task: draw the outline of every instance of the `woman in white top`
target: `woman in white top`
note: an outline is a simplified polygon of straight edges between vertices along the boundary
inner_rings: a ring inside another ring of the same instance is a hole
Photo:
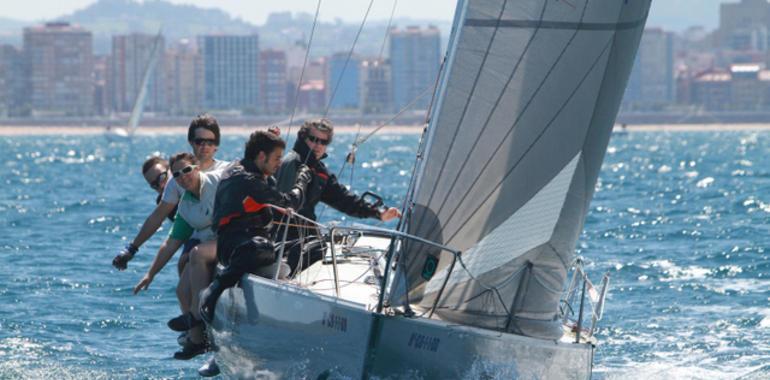
[[[222,171],[203,172],[199,170],[198,161],[191,153],[180,153],[171,157],[170,163],[173,176],[178,186],[184,189],[179,201],[177,215],[169,236],[161,246],[148,271],[134,288],[134,293],[147,289],[157,273],[163,268],[183,242],[189,239],[196,239],[202,242],[190,251],[190,265],[185,266],[180,282],[187,282],[191,294],[196,295],[211,282],[216,260],[216,236],[211,228],[215,195]],[[173,356],[178,359],[188,359],[205,351],[200,317],[189,312],[197,311],[198,297],[193,295],[188,304],[179,304],[184,314],[169,321],[169,327],[177,331],[189,330],[189,341],[182,349]]]

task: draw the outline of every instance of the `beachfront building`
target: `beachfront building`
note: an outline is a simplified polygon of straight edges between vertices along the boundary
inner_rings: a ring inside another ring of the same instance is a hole
[[[268,114],[283,114],[286,110],[288,85],[287,84],[287,61],[286,52],[279,50],[269,49],[260,52],[259,76],[260,88],[260,92],[259,96],[261,105],[261,112]]]
[[[359,108],[360,76],[360,57],[352,56],[348,59],[348,52],[334,53],[330,58],[328,65],[329,71],[327,83],[327,97],[330,103],[328,108],[339,110],[356,110]]]
[[[0,45],[0,117],[14,117],[25,116],[28,110],[27,99],[26,94],[28,93],[25,82],[23,53],[13,45]]]
[[[362,112],[366,114],[386,113],[392,109],[391,103],[390,76],[390,68],[384,60],[372,59],[361,61],[361,97],[360,102]]]
[[[203,81],[203,64],[201,56],[193,41],[186,39],[182,39],[172,44],[166,51],[163,69],[163,81],[166,86],[165,92],[167,96],[168,111],[169,115],[194,115],[202,112],[204,86]]]
[[[691,86],[693,102],[708,111],[740,111],[745,112],[770,111],[770,70],[765,69],[763,64],[759,63],[751,64],[733,64],[729,70],[712,70],[702,73],[695,78]]]
[[[112,40],[112,49],[110,77],[111,105],[114,112],[131,112],[141,89],[144,75],[150,63],[157,36],[150,34],[135,33],[126,35],[113,35]],[[158,44],[158,60],[147,85],[147,93],[144,103],[144,110],[151,112],[167,111],[165,88],[163,81],[163,74],[165,43],[164,37],[160,37]]]
[[[23,48],[25,56],[25,64],[28,74],[28,82],[31,112],[32,116],[91,116],[94,112],[94,96],[92,40],[92,33],[84,28],[64,22],[53,22],[42,25],[24,28],[23,37]]]
[[[297,104],[297,111],[306,113],[323,112],[324,108],[326,105],[326,90],[324,81],[320,80],[311,80],[303,83],[299,88],[299,92]]]
[[[432,86],[436,83],[439,71],[441,56],[441,49],[440,32],[438,28],[431,26],[424,29],[415,26],[410,26],[405,29],[393,28],[389,33],[390,47],[391,76],[393,104],[396,110],[403,108],[422,94],[425,94],[414,104],[413,109],[427,109],[430,101]]]
[[[259,106],[258,98],[259,94],[259,44],[257,34],[250,35],[207,35],[198,37],[198,43],[203,61],[204,105],[208,110],[238,110],[248,113],[256,113]]]

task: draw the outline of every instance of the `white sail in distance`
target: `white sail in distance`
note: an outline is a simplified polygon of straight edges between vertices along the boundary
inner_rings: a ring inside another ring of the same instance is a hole
[[[406,232],[462,250],[462,261],[449,273],[452,258],[416,244],[406,245],[401,257],[410,301],[429,308],[443,289],[436,312],[444,320],[552,339],[562,334],[556,311],[602,162],[652,0],[460,0],[446,62],[422,153],[405,225]]]
[[[149,60],[143,73],[142,81],[133,106],[128,125],[129,135],[133,136],[136,131],[142,115],[150,79],[157,63],[158,57],[161,52],[160,46],[163,38],[162,35],[162,30],[159,30],[155,38]]]

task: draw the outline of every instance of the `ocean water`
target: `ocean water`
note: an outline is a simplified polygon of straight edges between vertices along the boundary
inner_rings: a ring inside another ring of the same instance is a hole
[[[770,378],[766,364],[770,359],[770,167],[770,132],[634,132],[613,136],[577,252],[585,259],[587,272],[596,282],[607,271],[611,277],[611,288],[604,318],[599,325],[594,377],[598,379],[690,379]],[[125,273],[114,271],[109,262],[134,234],[154,206],[155,194],[144,183],[139,168],[144,159],[155,152],[170,154],[188,149],[183,136],[140,136],[131,143],[111,143],[100,136],[52,136],[44,137],[5,137],[0,140],[0,359],[0,379],[9,378],[194,378],[205,357],[179,362],[171,357],[177,348],[176,335],[165,327],[166,320],[179,314],[174,293],[177,276],[174,264],[158,275],[149,290],[134,297],[130,291],[145,272],[170,225],[144,245]],[[373,190],[385,196],[387,203],[400,204],[410,177],[418,135],[377,135],[359,151],[351,182],[354,190]],[[339,134],[330,150],[329,167],[337,173],[353,135]],[[234,160],[242,153],[244,137],[225,136],[217,157]],[[336,211],[328,210],[321,215],[326,220],[342,218]],[[341,173],[342,183],[351,184],[350,167]]]

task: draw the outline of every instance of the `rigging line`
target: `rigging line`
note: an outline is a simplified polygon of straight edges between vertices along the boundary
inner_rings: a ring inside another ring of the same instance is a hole
[[[538,136],[534,140],[530,146],[521,156],[517,161],[505,174],[502,178],[484,198],[479,204],[484,204],[491,196],[502,184],[507,178],[514,171],[518,165],[527,155],[548,130],[581,87],[584,82],[593,71],[593,70],[607,51],[613,39],[610,39],[602,51],[597,57],[589,69],[567,99],[562,105],[552,119],[548,123]],[[471,211],[469,216],[464,221],[461,225],[466,223],[475,215],[478,210],[478,208],[473,211]],[[450,235],[449,240],[451,240],[459,231],[459,229]],[[479,177],[477,177],[469,189],[475,186]],[[470,192],[469,190],[462,199],[464,199]],[[507,139],[507,136],[503,139],[503,140]]]
[[[478,171],[476,176],[465,191],[458,204],[462,204],[471,192],[479,180],[486,169],[500,150],[513,131],[525,114],[555,69],[578,34],[579,30],[575,29],[572,35],[560,52],[558,56],[523,107],[506,133],[502,138],[496,148],[489,157],[490,157],[480,170]],[[493,115],[501,103],[502,98],[505,94],[504,90],[498,98],[494,108],[487,116],[482,132],[488,127]],[[464,161],[457,172],[453,183],[455,184],[459,178],[460,174],[464,172],[467,161]],[[436,212],[436,216],[442,211],[446,205],[448,199],[448,195]],[[585,17],[588,1],[586,0],[580,19],[581,23]],[[473,146],[473,150],[480,140],[481,134],[479,132]],[[434,232],[437,224],[434,222],[430,228],[425,231]],[[448,217],[447,220],[451,219],[457,211],[457,207]],[[512,73],[506,86],[510,85],[515,73]],[[452,236],[458,232],[455,231]]]
[[[462,124],[472,101],[473,96],[476,92],[479,81],[495,39],[499,30],[499,24],[502,19],[508,0],[504,0],[501,6],[497,19],[497,24],[494,29],[485,50],[484,55],[480,63],[472,85],[470,90],[468,93],[468,99],[464,106],[460,117],[455,128],[451,141],[447,149],[447,153],[441,161],[441,166],[436,177],[439,178],[443,175],[448,161],[447,159],[455,144]],[[426,204],[430,204],[438,189],[438,186],[434,186]],[[423,214],[418,224],[422,224],[423,221],[426,214]]]
[[[392,23],[398,0],[394,0],[389,19],[386,27],[386,31],[380,48],[377,61],[381,62],[388,36],[389,36]]]
[[[314,35],[318,21],[322,0],[318,0],[315,14],[310,34],[302,68],[300,74],[295,93],[294,102],[292,106],[292,112],[289,119],[288,128],[286,136],[286,141],[290,136],[292,127],[298,104],[300,89],[308,62],[313,40]]]
[[[363,19],[356,34],[352,45],[349,51],[342,70],[337,80],[330,97],[323,115],[323,118],[326,118],[329,112],[338,89],[341,82],[344,77],[346,70],[364,26],[366,22],[371,9],[373,4],[375,0],[370,0],[369,4],[366,11]]]
[[[354,141],[353,146],[356,150],[359,147],[375,134],[383,128],[391,123],[400,117],[404,113],[414,106],[421,98],[427,94],[429,90],[434,89],[434,93],[435,91],[436,84],[432,84],[427,87],[409,103],[400,110],[392,117],[379,125],[374,129],[370,132],[361,138]]]

